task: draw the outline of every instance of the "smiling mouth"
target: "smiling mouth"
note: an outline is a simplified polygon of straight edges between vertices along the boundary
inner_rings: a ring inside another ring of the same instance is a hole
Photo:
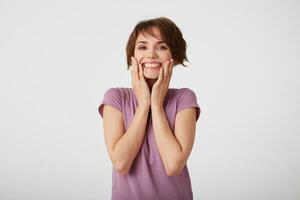
[[[159,69],[161,67],[161,63],[143,63],[143,65],[142,66],[147,69]]]

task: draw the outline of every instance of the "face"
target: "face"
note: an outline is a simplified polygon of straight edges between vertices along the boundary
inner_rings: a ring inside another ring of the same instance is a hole
[[[164,63],[172,57],[170,49],[164,41],[162,41],[160,32],[158,28],[153,26],[152,30],[156,37],[154,37],[147,33],[143,33],[145,34],[145,36],[141,33],[140,32],[138,36],[135,45],[134,56],[141,65],[142,65],[144,73],[144,76],[149,79],[157,79],[159,75],[159,71],[162,66],[163,62]]]

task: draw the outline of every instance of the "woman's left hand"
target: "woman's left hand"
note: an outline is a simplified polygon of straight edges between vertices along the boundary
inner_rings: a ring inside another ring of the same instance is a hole
[[[155,83],[152,88],[151,95],[151,107],[163,107],[164,99],[168,91],[169,85],[170,80],[172,75],[174,61],[175,60],[172,59],[168,60],[164,63],[159,72],[159,76],[157,81]]]

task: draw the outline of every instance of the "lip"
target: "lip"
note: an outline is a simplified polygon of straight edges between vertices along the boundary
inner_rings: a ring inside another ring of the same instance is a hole
[[[144,62],[141,64],[147,64],[145,63],[150,64],[161,64],[161,62]]]
[[[145,64],[159,64],[160,66],[160,67],[156,67],[151,69],[160,68],[162,65],[162,63],[160,62],[143,62],[142,64],[143,68],[145,68]],[[149,69],[150,69],[150,68],[149,67]]]

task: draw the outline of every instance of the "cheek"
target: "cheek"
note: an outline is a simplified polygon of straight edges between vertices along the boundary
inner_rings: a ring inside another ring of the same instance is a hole
[[[164,55],[163,59],[164,61],[165,62],[173,57],[169,54],[168,55]]]
[[[168,59],[172,58],[171,52],[169,51],[164,53],[163,52],[162,58],[163,56],[164,60],[168,60]]]
[[[134,51],[134,57],[138,59],[142,57],[141,53],[137,52],[139,51]]]
[[[144,55],[140,53],[136,53],[135,51],[134,56],[137,60],[139,64],[140,62],[141,64],[142,59],[143,61]]]

